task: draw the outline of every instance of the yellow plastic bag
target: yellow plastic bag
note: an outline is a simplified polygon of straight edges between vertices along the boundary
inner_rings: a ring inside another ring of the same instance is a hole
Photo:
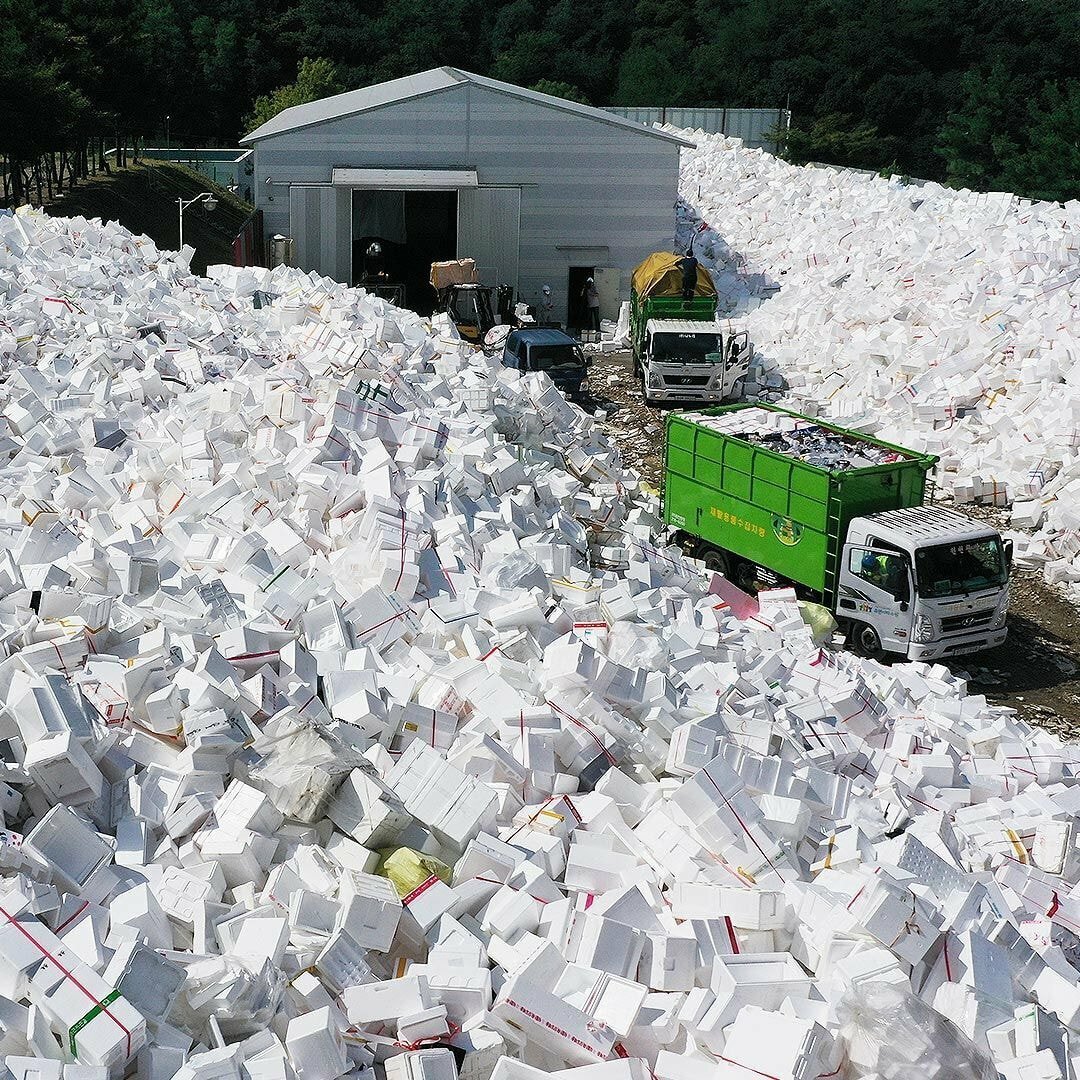
[[[837,623],[831,612],[823,606],[815,603],[804,601],[799,601],[799,610],[804,622],[811,628],[814,642],[818,646],[829,640],[837,627]]]
[[[435,857],[421,853],[411,848],[402,847],[394,849],[383,849],[379,851],[380,861],[376,869],[376,874],[387,877],[395,887],[400,897],[406,896],[434,874],[447,884],[451,884],[453,871],[451,867]]]

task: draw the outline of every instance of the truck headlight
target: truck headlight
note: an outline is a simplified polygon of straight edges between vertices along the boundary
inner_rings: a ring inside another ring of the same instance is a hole
[[[913,638],[916,642],[923,643],[929,642],[933,638],[934,628],[932,620],[924,616],[920,615],[915,618],[913,626]]]
[[[1005,623],[1007,616],[1009,601],[1010,600],[1009,587],[1006,586],[1004,593],[997,606],[993,621],[994,628],[999,627]]]
[[[656,389],[663,388],[664,382],[662,376],[657,373],[650,372],[648,379],[648,384],[650,388]]]

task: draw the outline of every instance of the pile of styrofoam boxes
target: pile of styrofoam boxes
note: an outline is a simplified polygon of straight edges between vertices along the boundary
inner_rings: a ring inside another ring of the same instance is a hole
[[[836,169],[797,167],[732,139],[695,132],[696,150],[684,151],[678,235],[712,270],[728,306],[749,312],[745,324],[765,373],[749,380],[756,395],[770,374],[785,381],[791,406],[855,426],[893,442],[939,455],[938,485],[958,501],[1014,506],[1013,526],[1051,539],[1080,532],[1080,326],[1075,317],[1080,291],[1076,236],[1080,230],[1080,203],[1036,203],[1002,193],[977,193]],[[1070,554],[1050,558],[1049,580],[1080,581],[1080,562]],[[722,237],[706,224],[722,224]]]
[[[373,297],[298,271],[218,268],[209,279],[114,225],[0,217],[0,290],[5,295],[0,449],[0,1054],[10,1076],[66,1080],[336,1080],[532,1080],[582,1069],[581,1080],[983,1076],[1070,1078],[1080,1060],[1079,750],[987,703],[941,666],[877,664],[817,648],[790,591],[733,604],[731,588],[656,540],[657,517],[610,443],[541,376],[519,377],[460,342],[447,322],[428,324]]]

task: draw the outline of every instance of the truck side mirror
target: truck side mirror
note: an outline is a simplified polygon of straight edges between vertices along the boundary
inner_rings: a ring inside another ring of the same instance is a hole
[[[1003,542],[1005,561],[1007,571],[1011,571],[1013,563],[1014,551],[1014,541],[1010,538],[1006,538]]]

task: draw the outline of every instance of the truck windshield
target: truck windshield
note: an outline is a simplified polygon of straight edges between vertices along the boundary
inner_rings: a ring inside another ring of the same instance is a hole
[[[578,367],[585,367],[584,354],[576,346],[566,345],[556,345],[542,346],[534,345],[529,347],[528,354],[529,370],[536,371],[548,371],[555,368]]]
[[[652,335],[652,359],[662,362],[700,363],[715,362],[718,355],[711,362],[708,358],[710,354],[721,354],[722,344],[720,335],[703,333],[699,334],[668,332],[658,332]]]
[[[918,592],[922,597],[937,598],[1002,586],[1007,582],[1008,574],[1001,541],[998,536],[949,544],[944,544],[917,550],[915,561]]]

